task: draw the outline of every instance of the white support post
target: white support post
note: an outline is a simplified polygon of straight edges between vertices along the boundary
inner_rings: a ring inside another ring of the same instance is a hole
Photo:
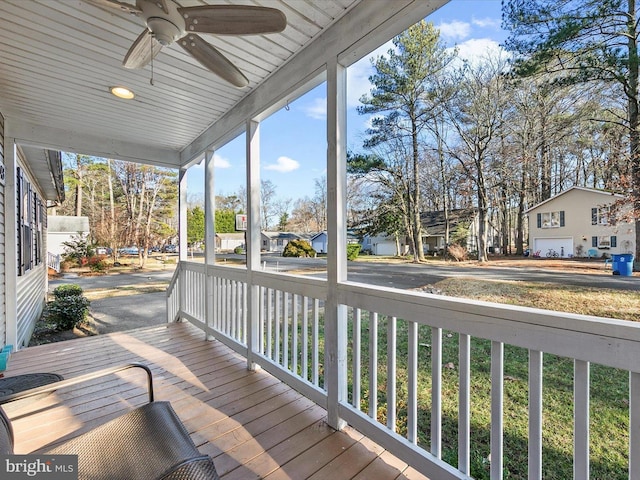
[[[5,278],[5,307],[6,335],[5,344],[12,344],[17,350],[17,321],[17,279],[18,273],[17,260],[17,234],[19,226],[17,222],[17,187],[16,183],[17,167],[17,152],[14,138],[5,136],[4,141],[5,187],[5,210],[4,214],[5,226],[5,267],[6,271]]]
[[[182,262],[186,261],[187,257],[187,173],[187,169],[180,169],[179,174],[179,197],[178,220],[179,255],[179,261]],[[186,299],[186,285],[184,269],[180,269],[179,290],[179,317],[178,321],[182,321],[181,314],[184,309],[184,303]]]
[[[325,312],[325,361],[327,365],[325,383],[328,394],[327,422],[332,428],[341,429],[347,424],[339,415],[339,404],[347,400],[347,307],[338,303],[337,298],[339,284],[347,280],[346,239],[346,69],[338,63],[337,58],[332,58],[327,65],[327,141],[328,145],[327,158],[327,221],[328,243],[327,268],[328,290]]]
[[[214,154],[214,150],[209,150],[205,152],[204,202],[205,230],[205,251],[204,255],[205,263],[205,323],[212,328],[215,323],[213,318],[214,314],[214,300],[215,290],[211,288],[211,284],[208,274],[208,265],[215,265],[215,183]],[[207,340],[214,340],[213,335],[207,334]]]
[[[253,278],[253,273],[260,270],[260,244],[261,238],[260,223],[260,122],[249,120],[246,126],[246,149],[247,201],[248,209],[246,239],[246,261],[248,277],[247,294],[247,307],[248,311],[247,320],[248,324],[247,339],[247,366],[249,370],[256,370],[256,365],[253,359],[254,353],[260,352],[259,324],[260,320],[259,289]]]

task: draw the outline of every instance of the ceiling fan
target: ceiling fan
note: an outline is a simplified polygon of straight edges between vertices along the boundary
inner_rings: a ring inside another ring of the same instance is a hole
[[[147,27],[131,46],[123,61],[123,67],[133,69],[145,67],[159,53],[163,46],[167,46],[175,42],[205,67],[226,81],[239,88],[247,86],[249,82],[245,75],[218,50],[196,34],[203,33],[222,35],[244,35],[274,33],[281,32],[286,26],[286,17],[280,10],[266,7],[235,5],[208,5],[189,7],[182,7],[174,0],[136,0],[135,5],[123,1],[113,0],[87,0],[91,3],[119,8],[124,11],[139,16],[144,20]]]

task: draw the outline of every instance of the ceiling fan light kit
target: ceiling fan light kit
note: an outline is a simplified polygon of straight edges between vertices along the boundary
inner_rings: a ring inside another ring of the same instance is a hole
[[[111,6],[142,17],[147,28],[134,42],[125,56],[123,63],[124,68],[139,69],[150,63],[163,47],[176,43],[206,68],[224,80],[239,88],[247,86],[250,82],[241,71],[215,47],[199,37],[196,33],[219,35],[256,35],[282,32],[287,24],[285,15],[279,10],[267,7],[239,5],[206,5],[191,7],[181,7],[175,0],[136,0],[136,6],[116,0],[85,0],[91,3]]]

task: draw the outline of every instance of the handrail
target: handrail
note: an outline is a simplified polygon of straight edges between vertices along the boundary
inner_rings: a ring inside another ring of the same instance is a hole
[[[0,397],[0,405],[11,402],[55,391],[59,389],[112,374],[132,368],[141,368],[147,373],[148,383],[149,404],[154,401],[153,383],[152,372],[146,365],[139,363],[131,363],[129,364],[106,368],[98,371],[63,380],[46,385],[7,395]]]

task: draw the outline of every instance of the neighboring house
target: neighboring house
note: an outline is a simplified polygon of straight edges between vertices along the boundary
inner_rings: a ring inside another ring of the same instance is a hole
[[[444,211],[422,212],[421,218],[423,233],[423,243],[425,254],[444,251],[445,245],[445,227],[446,225]],[[476,209],[472,208],[454,209],[448,212],[449,226],[449,238],[451,239],[459,226],[467,229],[467,237],[464,245],[468,251],[475,251],[478,247],[478,214]],[[495,237],[489,231],[487,246],[492,249],[494,249],[492,239]]]
[[[445,246],[445,220],[444,211],[422,212],[421,217],[423,231],[422,240],[425,254],[436,254],[443,251]],[[393,236],[381,234],[376,236],[364,235],[362,243],[362,248],[374,255],[397,255],[399,247],[401,256],[409,253],[409,239],[402,235],[397,239]],[[477,249],[478,217],[476,209],[470,208],[468,209],[456,209],[449,212],[449,239],[452,237],[458,226],[464,226],[467,230],[467,236],[465,244],[467,250],[472,251]],[[491,240],[493,236],[489,235],[488,245],[493,245]]]
[[[243,247],[245,244],[245,232],[239,233],[216,233],[215,237],[216,251],[223,252],[232,252],[235,248],[239,247]]]
[[[580,187],[573,187],[537,205],[526,211],[529,222],[529,244],[531,251],[545,257],[549,251],[555,252],[561,257],[576,257],[599,256],[624,253],[633,253],[635,248],[635,232],[633,223],[623,222],[614,222],[611,207],[613,203],[624,198],[622,195],[595,189]]]
[[[72,240],[72,237],[80,235],[86,238],[90,233],[89,221],[88,217],[82,216],[78,217],[74,216],[54,216],[47,216],[48,227],[47,230],[47,252],[57,255],[62,255],[67,252],[64,243]]]
[[[403,255],[407,254],[409,251],[409,246],[406,237],[402,235],[398,237],[397,242],[395,237],[383,234],[379,235],[367,235],[369,234],[363,236],[362,245],[362,250],[369,252],[373,255],[388,256],[393,256],[398,254]]]
[[[48,285],[47,258],[47,208],[64,200],[64,191],[60,153],[37,148],[17,145],[11,136],[5,135],[4,117],[0,114],[0,207],[4,213],[0,218],[0,339],[2,345],[11,344],[17,349],[27,345],[36,322],[40,317],[45,304]]]
[[[311,236],[308,240],[314,250],[319,254],[326,254],[328,251],[328,235],[326,231],[323,231]],[[355,244],[360,243],[358,236],[352,233],[347,232],[347,244]]]
[[[261,250],[271,252],[283,252],[289,241],[302,239],[301,235],[289,232],[263,232],[261,234]]]

